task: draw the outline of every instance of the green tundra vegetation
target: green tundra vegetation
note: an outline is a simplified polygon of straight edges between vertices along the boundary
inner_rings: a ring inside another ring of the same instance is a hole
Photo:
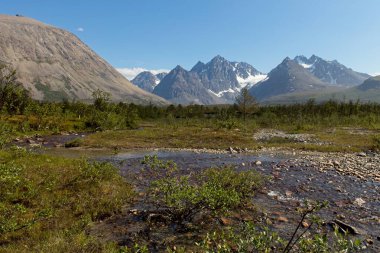
[[[16,146],[11,142],[16,138],[23,138],[38,135],[58,134],[69,131],[94,133],[83,139],[66,143],[66,147],[137,148],[199,148],[222,149],[232,146],[254,149],[260,146],[277,146],[301,149],[339,151],[353,151],[380,148],[380,105],[372,103],[362,104],[358,102],[339,103],[332,100],[321,105],[311,101],[305,104],[269,106],[259,106],[250,99],[251,103],[220,106],[191,105],[187,106],[173,105],[162,107],[112,102],[108,94],[99,90],[94,93],[94,103],[88,104],[79,101],[45,102],[31,100],[28,93],[17,80],[15,72],[5,66],[0,66],[0,252],[148,252],[147,246],[136,241],[135,247],[127,248],[100,241],[86,233],[89,225],[119,212],[135,199],[133,182],[120,176],[117,169],[110,164],[38,154]],[[170,221],[181,226],[192,221],[195,216],[201,213],[217,218],[236,209],[246,207],[254,192],[267,180],[258,173],[236,171],[232,168],[209,169],[194,175],[178,175],[175,164],[163,162],[148,156],[143,162],[142,168],[153,174],[147,195],[152,204],[165,208]],[[287,244],[272,231],[249,224],[244,224],[238,228],[211,231],[193,247],[196,252],[276,252],[278,248],[288,252],[296,249],[300,252],[349,252],[357,248],[358,244],[338,235],[333,244],[326,234],[317,234],[312,237],[296,238]],[[328,147],[276,139],[265,143],[255,141],[252,137],[255,132],[264,128],[278,129],[292,133],[314,133],[321,140],[331,142]],[[369,135],[356,135],[350,132],[351,128],[369,130]],[[179,246],[175,249],[168,249],[168,253],[187,251]],[[318,204],[303,213],[317,211]]]

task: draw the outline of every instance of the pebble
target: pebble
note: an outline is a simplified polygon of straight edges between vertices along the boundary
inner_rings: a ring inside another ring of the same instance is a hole
[[[354,204],[360,207],[364,205],[366,202],[361,198],[356,198],[353,203]]]
[[[288,219],[286,217],[282,216],[281,216],[277,218],[277,221],[282,222],[288,222]]]

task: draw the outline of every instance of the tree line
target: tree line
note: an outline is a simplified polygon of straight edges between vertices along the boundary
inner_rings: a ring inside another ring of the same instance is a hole
[[[87,103],[79,101],[44,102],[31,99],[30,94],[17,79],[15,71],[5,65],[0,65],[0,110],[3,115],[33,115],[42,121],[44,117],[64,115],[83,121],[87,128],[97,129],[122,128],[132,128],[137,127],[137,120],[151,120],[163,118],[186,119],[191,119],[195,118],[204,119],[231,120],[231,119],[256,120],[264,125],[276,122],[293,125],[295,121],[313,124],[318,121],[325,121],[331,124],[349,120],[360,121],[369,121],[369,123],[380,123],[380,104],[374,103],[362,103],[358,101],[340,102],[332,100],[322,103],[316,103],[313,99],[304,104],[276,105],[269,105],[265,106],[259,105],[246,89],[242,89],[234,104],[230,105],[179,105],[157,106],[152,104],[146,105],[141,105],[125,102],[113,103],[109,93],[99,90],[93,91],[93,103]]]

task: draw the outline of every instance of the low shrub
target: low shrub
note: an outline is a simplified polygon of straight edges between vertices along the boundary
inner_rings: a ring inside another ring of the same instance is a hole
[[[146,157],[144,163],[147,170],[154,171],[155,179],[150,184],[150,188],[148,194],[150,201],[159,208],[163,209],[173,223],[182,225],[186,222],[191,222],[195,215],[200,214],[209,214],[215,217],[241,207],[248,203],[254,193],[263,183],[263,176],[253,171],[245,171],[239,172],[230,167],[208,169],[203,172],[190,175],[178,175],[175,163],[171,162],[163,162],[154,157]]]
[[[85,160],[76,160],[33,154],[19,148],[6,151],[2,151],[0,169],[0,252],[22,252],[26,248],[38,252],[46,252],[49,245],[54,248],[55,246],[70,249],[92,247],[104,247],[83,233],[89,223],[102,219],[120,211],[122,206],[133,198],[133,191],[131,186],[118,174],[118,170],[109,163],[89,162]],[[75,250],[69,250],[64,252],[75,252]]]

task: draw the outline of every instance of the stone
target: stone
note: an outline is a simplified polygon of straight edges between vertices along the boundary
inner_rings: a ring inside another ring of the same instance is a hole
[[[285,191],[286,198],[287,196],[288,198],[292,196],[293,194],[293,192],[287,190],[288,191]]]
[[[277,221],[282,222],[288,222],[288,219],[287,218],[283,216],[279,216],[277,219]]]
[[[353,203],[354,204],[360,207],[364,205],[366,202],[361,198],[356,198]]]
[[[353,235],[357,235],[360,234],[357,228],[342,221],[337,219],[336,218],[333,222],[337,225],[339,226],[339,227],[342,231],[343,232],[347,231],[349,233]]]
[[[230,147],[226,150],[231,154],[236,153],[236,151],[231,147]]]
[[[223,218],[220,218],[221,223],[225,226],[229,226],[233,224],[233,221],[230,219],[225,217],[221,217]]]
[[[158,214],[152,213],[148,215],[147,220],[150,223],[166,223],[168,219],[167,217],[161,214]]]
[[[31,139],[27,139],[26,142],[26,143],[31,144],[36,144],[36,142],[35,141]]]
[[[308,222],[304,221],[301,223],[301,224],[303,228],[308,228],[310,225]]]
[[[334,161],[333,164],[335,166],[340,166],[340,162],[338,161]]]
[[[261,165],[262,163],[262,162],[258,160],[258,161],[255,162],[255,165]]]
[[[134,214],[132,215],[137,215],[138,214],[138,210],[136,209],[132,209],[128,211],[130,212],[128,213]]]

